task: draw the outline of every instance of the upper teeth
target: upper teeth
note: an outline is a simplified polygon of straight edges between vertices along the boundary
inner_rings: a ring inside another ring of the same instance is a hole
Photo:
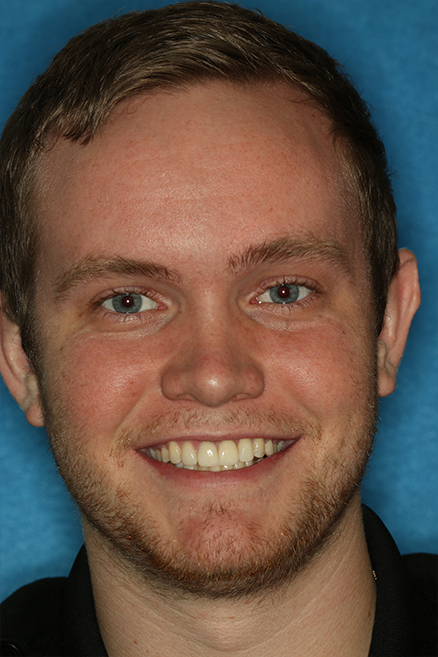
[[[173,464],[179,467],[198,470],[202,469],[215,471],[248,467],[265,456],[269,456],[285,448],[285,441],[274,441],[261,438],[251,440],[247,438],[239,440],[237,444],[232,440],[224,440],[218,443],[205,441],[198,443],[197,449],[191,442],[187,441],[179,444],[173,440],[160,447],[148,448],[145,452],[155,460]]]

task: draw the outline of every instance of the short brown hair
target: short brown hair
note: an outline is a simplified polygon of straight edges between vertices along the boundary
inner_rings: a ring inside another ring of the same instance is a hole
[[[104,124],[119,101],[149,90],[176,87],[212,79],[223,79],[242,83],[260,80],[283,80],[304,91],[311,102],[317,103],[330,119],[335,139],[341,138],[360,215],[376,310],[376,330],[383,322],[388,287],[398,265],[395,210],[384,148],[371,121],[368,108],[336,61],[318,46],[261,15],[236,5],[217,2],[195,1],[168,6],[161,9],[130,13],[98,24],[71,39],[42,75],[33,83],[6,124],[0,145],[0,287],[2,291],[4,311],[20,326],[24,348],[31,352],[31,328],[30,313],[34,282],[34,264],[38,241],[37,221],[32,212],[32,195],[37,161],[49,138],[66,138],[87,144]]]

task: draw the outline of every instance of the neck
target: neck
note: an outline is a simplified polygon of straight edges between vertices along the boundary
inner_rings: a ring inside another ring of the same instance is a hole
[[[123,566],[90,527],[84,527],[98,621],[109,657],[132,657],[144,654],[158,657],[184,657],[195,654],[201,657],[236,656],[265,657],[274,654],[280,657],[302,656],[311,657],[367,657],[370,645],[375,607],[375,585],[366,545],[358,495],[345,514],[337,530],[317,557],[280,591],[266,593],[263,597],[233,600],[199,598],[158,592]]]

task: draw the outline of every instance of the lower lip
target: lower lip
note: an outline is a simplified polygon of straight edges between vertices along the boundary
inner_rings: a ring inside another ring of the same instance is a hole
[[[173,465],[157,461],[148,456],[140,451],[136,451],[139,457],[162,476],[170,479],[176,483],[188,486],[201,487],[206,487],[232,485],[236,485],[245,482],[254,481],[278,466],[285,456],[291,452],[291,451],[299,441],[298,438],[283,451],[265,458],[254,465],[236,470],[230,470],[217,472],[209,471],[202,471],[190,470],[176,467]]]

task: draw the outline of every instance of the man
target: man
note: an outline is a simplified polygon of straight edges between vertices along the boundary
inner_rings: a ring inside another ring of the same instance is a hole
[[[326,52],[263,17],[233,5],[196,2],[125,16],[96,26],[72,40],[26,94],[4,130],[1,159],[2,277],[1,374],[32,425],[46,426],[58,468],[82,514],[85,544],[67,580],[43,580],[18,591],[4,605],[5,642],[2,654],[79,655],[307,655],[436,655],[436,590],[427,573],[437,563],[416,558],[403,561],[385,528],[360,502],[360,482],[372,447],[378,397],[392,393],[409,326],[420,299],[414,254],[396,248],[395,212],[383,149],[363,102]]]

